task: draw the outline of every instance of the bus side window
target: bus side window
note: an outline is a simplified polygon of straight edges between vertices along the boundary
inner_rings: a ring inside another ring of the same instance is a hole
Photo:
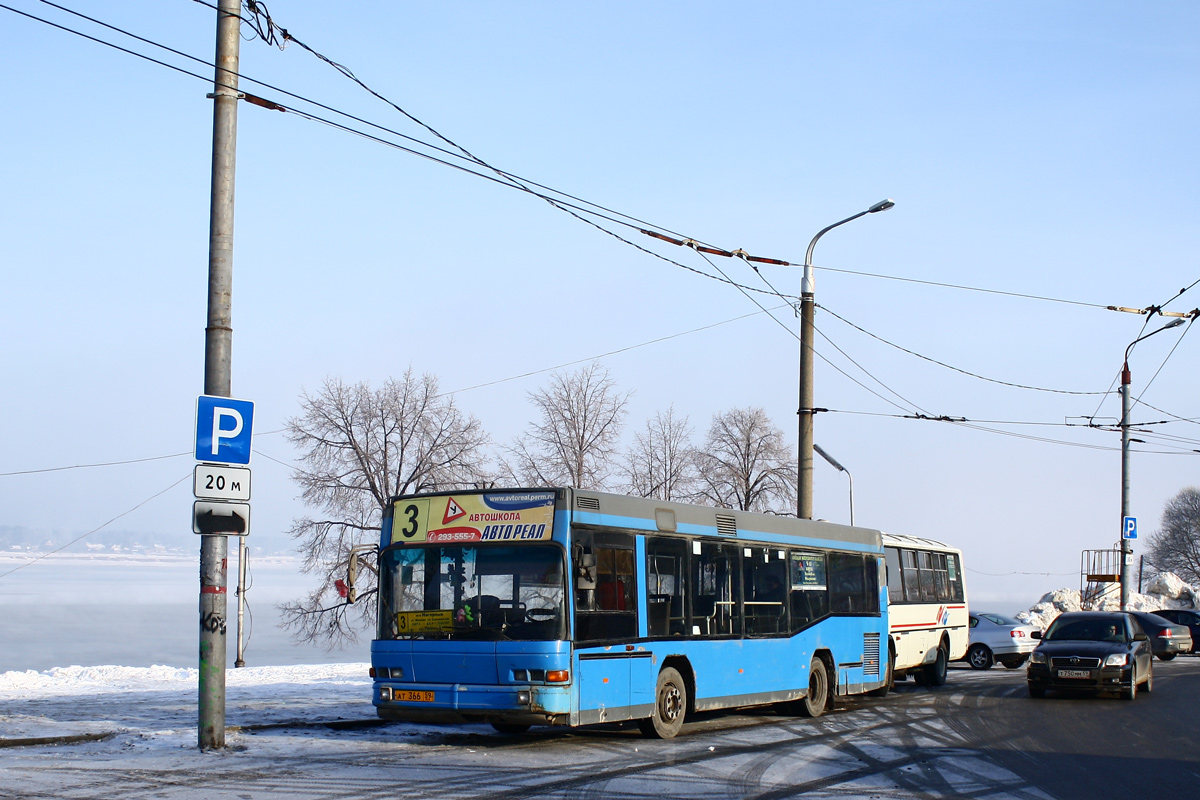
[[[910,603],[920,602],[922,597],[916,551],[906,549],[901,551],[903,582],[905,593],[905,600]]]
[[[889,591],[889,601],[893,603],[900,603],[905,601],[905,589],[899,551],[896,547],[886,547],[885,551],[887,571],[887,583]]]
[[[746,635],[774,635],[787,630],[787,614],[786,563],[784,551],[767,547],[746,547],[743,552],[744,598]]]
[[[693,632],[702,635],[740,635],[742,628],[742,613],[739,559],[739,548],[734,544],[704,542],[700,544],[700,553],[693,556],[693,588],[692,602]]]
[[[866,610],[864,601],[865,589],[864,562],[862,555],[832,552],[829,557],[829,584],[830,604],[832,612],[861,612]]]
[[[603,533],[592,536],[589,532],[574,537],[573,548],[576,562],[576,615],[575,638],[580,641],[632,638],[637,634],[637,612],[633,541],[632,535],[617,533]]]
[[[810,551],[791,551],[789,555],[789,567],[791,626],[790,630],[794,633],[808,625],[824,617],[829,613],[828,594],[826,582],[826,556],[824,552]]]
[[[958,555],[952,553],[946,555],[947,561],[948,578],[950,586],[950,599],[959,602],[963,601],[964,597],[963,585],[960,574]]]
[[[680,636],[690,632],[685,615],[685,597],[687,541],[668,537],[647,536],[647,630],[649,636]]]

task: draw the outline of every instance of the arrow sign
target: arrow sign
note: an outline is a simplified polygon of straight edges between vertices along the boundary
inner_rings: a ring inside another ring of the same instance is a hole
[[[246,503],[196,501],[194,505],[193,524],[193,531],[198,534],[211,535],[233,535],[244,536],[249,534],[250,505]]]

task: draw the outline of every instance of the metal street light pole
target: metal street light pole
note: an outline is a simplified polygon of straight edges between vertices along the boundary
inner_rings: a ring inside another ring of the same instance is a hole
[[[812,254],[817,241],[828,231],[868,214],[886,210],[896,205],[891,199],[886,199],[873,205],[866,210],[828,226],[817,233],[808,246],[804,267],[801,298],[800,361],[798,461],[797,516],[802,519],[811,519],[813,515],[813,414],[814,400],[813,377],[814,316],[815,310]]]
[[[832,466],[838,470],[845,473],[849,480],[850,521],[850,525],[854,526],[854,506],[853,481],[851,473],[842,465],[825,451],[818,445],[814,442],[813,449],[820,455]]]
[[[1178,326],[1184,323],[1185,319],[1176,319],[1166,325],[1131,342],[1126,349],[1123,362],[1120,391],[1122,399],[1121,430],[1121,533],[1120,544],[1121,554],[1120,573],[1120,610],[1127,610],[1129,595],[1131,551],[1129,541],[1125,536],[1124,521],[1130,514],[1130,498],[1129,447],[1130,443],[1129,426],[1131,373],[1128,364],[1129,354],[1134,345],[1158,333]]]

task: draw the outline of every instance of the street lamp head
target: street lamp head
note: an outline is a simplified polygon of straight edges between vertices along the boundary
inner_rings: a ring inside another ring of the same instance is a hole
[[[1185,319],[1181,318],[1177,318],[1166,325],[1160,330],[1164,330],[1176,327],[1185,323]]]
[[[887,210],[893,207],[895,203],[892,199],[888,198],[872,205],[868,210],[868,213],[874,213]]]

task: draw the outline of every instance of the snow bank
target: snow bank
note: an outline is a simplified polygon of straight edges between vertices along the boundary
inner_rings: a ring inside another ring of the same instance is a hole
[[[198,689],[198,669],[157,665],[149,667],[105,666],[83,667],[79,666],[59,667],[40,672],[31,670],[0,672],[0,699],[24,699],[78,695],[86,693],[90,695],[158,691],[190,692],[194,694]],[[226,670],[226,686],[231,689],[267,685],[310,686],[314,684],[355,684],[369,682],[368,673],[369,665],[365,663],[250,667]]]
[[[1181,608],[1185,609],[1200,608],[1200,593],[1172,573],[1164,573],[1151,580],[1146,594],[1131,592],[1127,606],[1128,610],[1152,612],[1168,608]],[[1016,617],[1020,622],[1044,629],[1062,612],[1084,610],[1079,590],[1063,588],[1044,594],[1040,601],[1028,610],[1017,613]],[[1120,609],[1120,597],[1115,593],[1110,593],[1088,609],[1109,611]]]

